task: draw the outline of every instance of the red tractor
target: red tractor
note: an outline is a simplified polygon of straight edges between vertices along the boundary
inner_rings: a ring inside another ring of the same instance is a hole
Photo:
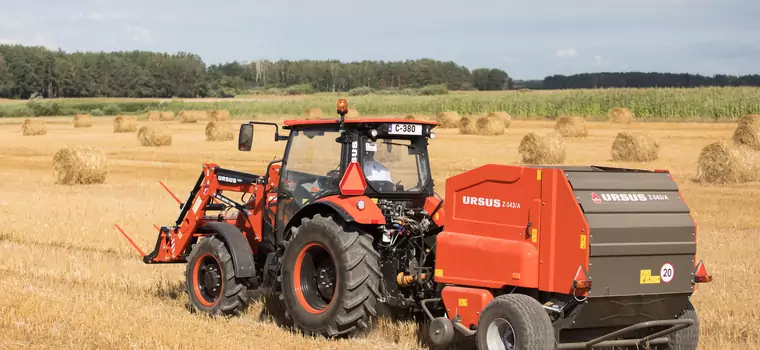
[[[336,119],[284,121],[288,136],[281,136],[276,123],[252,122],[240,126],[239,151],[250,151],[253,143],[254,125],[275,126],[274,140],[287,142],[282,159],[271,162],[261,176],[206,164],[188,198],[179,202],[181,211],[174,225],[160,227],[154,251],[143,258],[144,263],[186,263],[186,289],[193,309],[213,315],[234,315],[246,310],[253,290],[264,293],[283,303],[290,324],[307,333],[330,337],[349,336],[371,328],[381,306],[416,312],[430,320],[429,341],[437,346],[450,344],[456,332],[474,337],[479,349],[575,349],[649,346],[664,349],[696,349],[699,335],[698,318],[690,300],[697,284],[712,281],[701,261],[696,261],[696,224],[668,171],[650,171],[593,166],[529,167],[488,164],[446,179],[446,203],[435,193],[427,145],[434,136],[435,122],[392,119],[344,119],[348,103],[339,99]],[[228,192],[243,193],[238,203]]]

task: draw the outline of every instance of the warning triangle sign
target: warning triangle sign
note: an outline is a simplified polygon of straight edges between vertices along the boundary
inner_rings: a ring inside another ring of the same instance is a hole
[[[362,170],[358,162],[350,162],[339,185],[342,195],[361,195],[365,192],[367,184]]]

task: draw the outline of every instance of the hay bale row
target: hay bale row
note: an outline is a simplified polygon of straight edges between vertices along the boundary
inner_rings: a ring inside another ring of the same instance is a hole
[[[697,168],[696,183],[724,184],[743,183],[760,179],[760,156],[749,147],[733,144],[727,141],[721,140],[709,144],[703,148],[699,156],[697,164]]]
[[[493,112],[485,116],[464,116],[459,121],[459,130],[460,134],[471,135],[469,134],[491,136],[504,134],[505,129],[508,125],[510,116]]]
[[[149,111],[147,119],[150,121],[172,121],[175,119],[175,115],[173,112],[169,111]]]
[[[209,118],[209,112],[202,110],[184,110],[179,112],[178,118],[181,123],[196,123],[200,120],[205,120]]]
[[[588,130],[585,119],[580,117],[570,116],[563,116],[558,118],[555,125],[555,131],[560,135],[564,137],[586,137],[588,134]]]
[[[47,129],[46,124],[44,120],[36,119],[25,119],[22,125],[22,136],[33,136],[44,135],[47,133]]]
[[[138,130],[137,137],[140,145],[150,147],[170,146],[172,142],[172,136],[165,124],[153,124],[151,125],[144,125]]]
[[[753,150],[760,151],[760,115],[746,115],[739,119],[737,127],[733,133],[732,138],[735,144],[748,147]]]
[[[562,136],[555,132],[540,134],[530,132],[525,135],[518,146],[518,151],[522,159],[522,163],[527,164],[558,164],[564,162],[566,155],[566,146]]]
[[[56,152],[53,157],[54,169],[57,183],[67,185],[83,185],[104,183],[107,177],[108,173],[106,166],[106,156],[100,149],[92,147],[86,147],[70,148],[66,147]]]
[[[234,132],[229,122],[223,121],[215,121],[211,120],[206,126],[205,130],[206,140],[209,141],[228,141],[234,139]]]
[[[618,161],[646,162],[658,159],[659,155],[660,147],[659,143],[648,134],[640,133],[634,133],[620,132],[613,142],[611,151],[613,160]]]
[[[114,118],[113,123],[113,133],[120,133],[133,132],[137,131],[137,121],[135,117],[131,116],[123,116],[119,115]]]
[[[73,119],[73,124],[75,128],[83,128],[90,127],[93,125],[93,121],[91,115],[87,114],[75,114],[74,118]]]

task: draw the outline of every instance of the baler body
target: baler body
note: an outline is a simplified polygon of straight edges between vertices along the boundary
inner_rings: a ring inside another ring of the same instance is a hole
[[[445,230],[437,236],[435,282],[496,291],[512,290],[533,291],[543,303],[555,296],[570,296],[581,303],[570,321],[559,325],[568,340],[575,338],[574,333],[582,333],[585,340],[596,330],[599,336],[627,326],[655,320],[673,320],[684,308],[694,290],[696,226],[669,172],[597,167],[529,167],[498,165],[486,165],[446,179]],[[573,281],[592,281],[591,289],[575,289]]]

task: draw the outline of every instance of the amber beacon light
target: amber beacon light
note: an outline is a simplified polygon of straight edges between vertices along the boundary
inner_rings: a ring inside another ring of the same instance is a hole
[[[339,99],[337,103],[337,112],[339,115],[343,116],[348,113],[347,100],[345,99]]]

